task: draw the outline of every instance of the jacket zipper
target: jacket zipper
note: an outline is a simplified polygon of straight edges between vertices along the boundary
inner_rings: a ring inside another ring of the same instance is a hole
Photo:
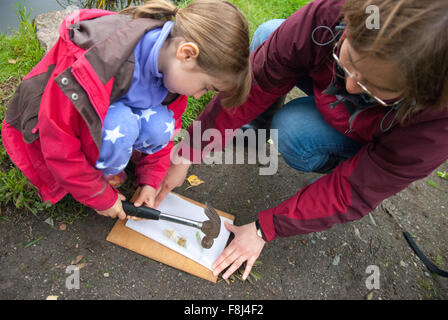
[[[345,134],[351,134],[349,133],[353,132],[353,124],[355,120],[358,116],[358,115],[364,111],[365,111],[371,108],[375,107],[376,106],[372,106],[359,110],[355,111],[350,117],[349,120],[349,127],[345,132]]]

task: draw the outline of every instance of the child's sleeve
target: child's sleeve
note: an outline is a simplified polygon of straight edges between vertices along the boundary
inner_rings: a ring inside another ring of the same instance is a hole
[[[154,154],[146,155],[140,159],[140,160],[137,164],[135,172],[137,179],[137,185],[148,185],[154,188],[154,189],[158,189],[168,170],[170,165],[171,153],[173,149],[174,143],[173,141],[170,141],[167,146],[162,149]]]
[[[46,101],[49,96],[44,96],[40,107],[45,110],[41,110],[39,118],[39,127],[41,147],[47,167],[56,181],[79,202],[96,210],[106,210],[113,206],[117,199],[117,191],[106,182],[102,177],[102,173],[91,164],[86,157],[79,137],[82,135],[83,121],[82,117],[59,88],[49,88],[51,91],[51,101]],[[50,82],[48,86],[56,86],[56,84]]]

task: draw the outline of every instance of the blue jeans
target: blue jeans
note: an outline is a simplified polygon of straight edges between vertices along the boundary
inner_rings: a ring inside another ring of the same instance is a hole
[[[297,170],[308,172],[314,172],[325,173],[329,172],[341,162],[351,157],[359,151],[361,144],[347,137],[328,125],[316,107],[313,95],[311,79],[307,76],[300,79],[297,86],[309,96],[294,99],[288,103],[276,112],[272,120],[271,129],[278,129],[278,149],[288,165]],[[281,19],[274,19],[266,22],[259,26],[254,34],[251,45],[251,51],[255,50],[255,48],[268,38],[271,33],[285,20]]]

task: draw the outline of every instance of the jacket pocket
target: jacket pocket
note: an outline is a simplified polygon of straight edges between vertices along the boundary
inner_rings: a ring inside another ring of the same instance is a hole
[[[20,84],[8,105],[5,117],[5,121],[22,133],[23,139],[26,143],[31,143],[39,137],[37,124],[40,105],[43,93],[50,77],[56,65],[50,65],[46,72],[25,80]]]

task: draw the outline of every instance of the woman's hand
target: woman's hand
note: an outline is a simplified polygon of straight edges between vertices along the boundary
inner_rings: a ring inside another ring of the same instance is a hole
[[[126,198],[126,197],[120,193],[118,193],[118,197],[116,201],[112,207],[106,210],[98,211],[99,210],[96,211],[98,214],[112,218],[116,218],[117,217],[122,220],[126,219],[126,214],[123,209],[122,205],[122,201],[127,199]]]
[[[243,280],[246,280],[254,264],[261,252],[266,242],[261,238],[257,234],[255,222],[241,226],[235,226],[226,222],[225,221],[225,226],[230,232],[234,233],[235,237],[231,243],[222,253],[212,265],[213,273],[215,276],[230,265],[231,266],[222,277],[226,279],[236,271],[246,260],[247,262],[243,276]]]
[[[137,199],[134,203],[135,208],[136,207],[140,207],[142,205],[153,208],[157,208],[154,204],[157,191],[152,187],[148,185],[144,185],[141,189],[140,193]],[[143,219],[132,216],[128,216],[128,218],[137,221]]]
[[[159,206],[168,193],[172,191],[176,187],[178,187],[182,185],[186,178],[187,173],[191,163],[190,161],[186,159],[181,157],[177,157],[176,159],[172,161],[169,169],[157,192],[155,203],[155,207]]]

